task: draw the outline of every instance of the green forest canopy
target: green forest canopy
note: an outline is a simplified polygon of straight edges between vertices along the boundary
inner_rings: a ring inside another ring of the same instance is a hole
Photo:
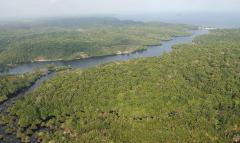
[[[107,64],[84,70],[77,70],[61,72],[56,76],[38,89],[27,95],[16,103],[13,107],[9,108],[10,113],[1,120],[8,123],[9,127],[16,131],[18,136],[24,140],[28,140],[30,135],[34,134],[40,140],[44,142],[128,142],[227,142],[231,142],[235,138],[240,136],[240,34],[240,29],[234,29],[232,30],[217,30],[213,31],[208,35],[197,37],[192,44],[178,45],[174,47],[174,51],[161,57],[147,58],[124,62],[118,62]],[[14,123],[15,119],[17,124]]]

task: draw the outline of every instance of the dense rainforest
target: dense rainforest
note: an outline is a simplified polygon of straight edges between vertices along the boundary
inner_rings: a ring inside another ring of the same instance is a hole
[[[49,60],[68,60],[86,58],[90,57],[117,54],[125,54],[140,50],[144,50],[146,45],[159,45],[161,40],[169,40],[174,36],[190,35],[189,30],[197,28],[193,26],[170,24],[155,22],[143,23],[145,22],[123,21],[113,18],[63,18],[61,19],[55,19],[51,20],[47,19],[14,23],[7,23],[0,25],[0,70],[4,70],[7,66],[11,66],[22,63]]]
[[[10,97],[13,96],[27,88],[28,88],[39,78],[44,74],[41,72],[35,72],[33,73],[28,73],[20,75],[0,75],[0,103],[1,103],[6,100]]]
[[[168,53],[161,57],[147,58],[140,59],[124,62],[114,62],[83,70],[75,70],[61,71],[57,75],[37,89],[20,99],[1,116],[1,123],[6,124],[11,131],[16,132],[18,138],[21,138],[23,142],[28,142],[33,136],[42,142],[131,142],[190,142],[232,142],[240,140],[240,74],[240,29],[229,29],[227,30],[214,30],[208,35],[201,36],[196,38],[193,43],[174,46],[173,52]]]

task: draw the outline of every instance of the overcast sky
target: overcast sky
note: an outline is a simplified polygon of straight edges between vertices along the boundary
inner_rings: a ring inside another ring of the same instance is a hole
[[[112,14],[117,14],[140,13],[149,13],[172,12],[182,12],[186,11],[195,12],[236,12],[240,13],[240,0],[0,0],[0,17],[26,16],[48,16],[75,15]]]

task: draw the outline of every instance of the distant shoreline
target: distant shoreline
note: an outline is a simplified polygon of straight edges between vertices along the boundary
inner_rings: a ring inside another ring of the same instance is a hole
[[[162,40],[161,43],[157,44],[156,43],[151,45],[146,45],[143,47],[136,50],[130,50],[122,52],[119,52],[107,55],[95,56],[88,56],[79,58],[71,59],[44,59],[44,58],[37,60],[34,61],[34,60],[22,63],[15,64],[9,65],[8,66],[6,70],[0,73],[1,74],[15,74],[15,73],[14,69],[20,67],[30,68],[31,71],[31,64],[36,65],[34,64],[39,64],[40,67],[46,66],[49,64],[57,64],[64,65],[74,67],[76,66],[74,65],[77,61],[80,65],[75,65],[78,67],[83,64],[82,66],[84,67],[86,62],[84,61],[93,60],[97,62],[95,63],[103,63],[100,61],[104,61],[104,60],[106,56],[106,61],[112,61],[112,60],[108,60],[108,58],[115,57],[116,57],[115,59],[118,59],[118,55],[120,56],[119,58],[121,59],[121,56],[119,55],[129,55],[140,52],[139,53],[139,54],[136,54],[136,56],[140,54],[141,55],[141,52],[143,52],[155,46],[156,47],[164,45],[164,43],[170,41],[174,40],[174,38],[185,37],[194,38],[191,36],[196,35],[200,35],[202,33],[196,32],[200,34],[195,34],[195,32],[196,31],[204,31],[206,30],[196,29],[198,30],[191,30],[190,29],[189,34],[181,36],[173,36],[167,40]],[[10,72],[13,70],[13,73]],[[87,63],[86,66],[88,66]],[[18,73],[17,71],[16,75]],[[140,57],[142,56],[138,56]],[[132,59],[131,57],[130,59]],[[21,68],[20,70],[22,70]]]

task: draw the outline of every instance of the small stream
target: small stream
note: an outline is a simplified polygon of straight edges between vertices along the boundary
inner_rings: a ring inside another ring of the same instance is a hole
[[[101,64],[114,61],[123,61],[144,57],[149,57],[160,56],[164,53],[169,52],[172,50],[172,46],[176,44],[184,43],[188,43],[192,42],[193,38],[200,35],[207,34],[209,30],[197,30],[193,32],[191,36],[175,37],[171,40],[167,41],[161,41],[162,45],[160,46],[148,46],[147,50],[139,52],[135,52],[130,54],[124,55],[116,55],[99,57],[95,57],[87,59],[78,60],[66,61],[59,61],[43,62],[39,62],[23,64],[17,66],[13,68],[9,69],[9,71],[3,74],[21,74],[34,71],[34,70],[43,68],[50,64],[51,64],[57,67],[60,66],[69,66],[75,69],[78,68],[86,68],[95,66]],[[39,79],[28,89],[20,93],[1,104],[0,105],[0,112],[2,112],[10,106],[14,104],[16,100],[28,93],[39,87],[44,81],[48,79],[54,75],[54,73],[49,73],[51,74],[47,74]],[[21,141],[20,140],[16,138],[16,135],[8,134],[6,134],[4,130],[4,126],[0,126],[0,135],[4,135],[4,139],[1,141],[0,139],[0,143],[21,143]],[[32,140],[31,142],[36,142]]]
[[[2,114],[5,110],[6,109],[15,103],[16,99],[17,101],[18,99],[26,94],[31,92],[38,87],[46,80],[50,78],[55,74],[53,73],[47,73],[47,74],[38,79],[29,89],[24,90],[21,92],[10,98],[6,101],[1,104],[0,105],[0,112],[2,112]],[[5,127],[0,125],[0,135],[3,135],[4,137],[4,139],[2,140],[0,140],[0,143],[20,143],[22,142],[18,139],[17,139],[15,134],[9,134],[5,133]]]

